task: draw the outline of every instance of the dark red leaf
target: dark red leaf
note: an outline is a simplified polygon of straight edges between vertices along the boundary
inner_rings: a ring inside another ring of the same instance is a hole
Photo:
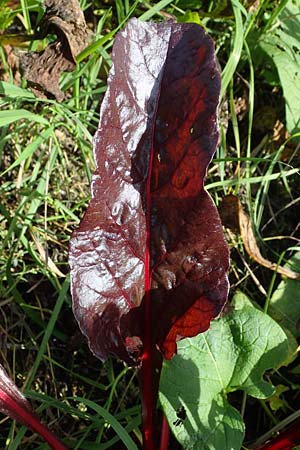
[[[108,88],[101,107],[100,121],[94,142],[94,154],[97,168],[92,180],[92,199],[78,230],[72,236],[70,250],[71,281],[74,313],[83,333],[87,336],[91,350],[104,361],[110,353],[133,365],[141,366],[140,380],[142,393],[145,450],[154,449],[153,421],[162,355],[170,359],[176,350],[176,340],[206,331],[212,319],[219,315],[227,299],[228,283],[226,274],[229,264],[228,248],[223,238],[221,223],[215,207],[202,186],[207,167],[215,151],[218,139],[217,120],[220,80],[212,41],[199,26],[194,24],[158,23],[144,23],[133,19],[116,38],[113,50],[113,64],[108,81]]]
[[[132,19],[124,30],[117,35],[113,50],[113,63],[108,82],[108,89],[102,104],[100,122],[94,141],[94,154],[97,168],[92,180],[92,199],[78,230],[71,236],[70,257],[74,314],[94,354],[104,361],[110,353],[133,365],[138,365],[158,347],[168,359],[176,352],[176,340],[206,331],[212,319],[219,315],[226,301],[228,288],[227,273],[229,262],[228,249],[223,237],[221,223],[215,207],[202,186],[207,167],[215,151],[218,139],[217,120],[220,80],[212,41],[197,24],[157,23],[145,23]]]

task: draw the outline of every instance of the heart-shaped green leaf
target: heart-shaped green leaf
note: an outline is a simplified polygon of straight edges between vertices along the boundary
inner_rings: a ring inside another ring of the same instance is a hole
[[[265,370],[277,367],[285,360],[288,351],[287,338],[283,330],[272,318],[255,308],[244,294],[237,293],[233,301],[234,310],[225,317],[213,322],[208,331],[193,338],[186,339],[178,344],[178,355],[171,360],[164,363],[160,387],[160,400],[171,428],[179,442],[188,450],[209,450],[240,449],[244,435],[244,424],[239,412],[228,403],[227,394],[240,388],[256,398],[265,398],[273,394],[274,386],[262,379]]]

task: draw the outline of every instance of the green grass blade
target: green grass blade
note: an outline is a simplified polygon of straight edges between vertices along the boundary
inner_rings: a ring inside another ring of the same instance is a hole
[[[253,126],[254,114],[254,101],[255,97],[254,95],[255,87],[254,72],[254,68],[251,53],[248,45],[245,39],[244,44],[249,64],[250,73],[249,86],[249,95],[248,100],[249,104],[248,123],[247,145],[246,152],[247,159],[246,164],[246,181],[251,175],[251,159],[252,137]],[[250,185],[247,184],[246,186],[249,206],[251,203],[251,190]],[[249,211],[252,217],[252,210],[251,207]]]
[[[147,12],[143,13],[139,18],[141,20],[146,21],[148,20],[158,13],[164,8],[170,4],[174,0],[162,0],[150,8]]]
[[[53,332],[53,330],[57,320],[66,296],[70,284],[70,280],[69,276],[67,276],[61,288],[59,296],[55,305],[50,319],[48,323],[41,343],[39,349],[38,353],[36,357],[33,365],[30,371],[30,375],[26,381],[26,389],[32,384],[37,370],[39,366],[45,352],[49,340]]]
[[[227,63],[222,73],[222,81],[220,97],[222,99],[231,80],[233,76],[241,56],[243,45],[244,38],[243,33],[243,24],[241,11],[240,6],[241,6],[236,0],[232,0],[232,5],[234,13],[236,27],[234,40],[233,44],[233,48]]]
[[[27,0],[20,0],[21,8],[22,6],[23,18],[23,23],[27,32],[31,32],[32,29],[31,24],[30,16],[29,11],[29,6]]]
[[[3,172],[0,176],[2,176],[13,169],[19,165],[26,159],[30,157],[39,147],[42,143],[50,137],[53,132],[54,128],[50,126],[50,128],[45,129],[34,141],[27,145],[18,158]]]
[[[107,421],[115,431],[127,448],[129,450],[138,450],[136,445],[127,432],[119,422],[106,410],[100,406],[89,400],[85,398],[80,397],[76,397],[76,399],[95,411]]]
[[[43,117],[37,114],[31,113],[31,112],[24,109],[21,109],[17,110],[12,110],[0,111],[0,127],[6,126],[12,123],[22,119],[26,119],[33,122],[39,123],[45,125],[49,125],[49,122]]]
[[[283,175],[282,174],[281,172],[276,172],[266,176],[265,175],[259,176],[251,176],[251,177],[247,179],[247,183],[254,184],[259,184],[267,179],[268,181],[272,181],[276,180],[281,179]],[[218,188],[223,189],[224,187],[235,186],[239,183],[242,184],[242,180],[232,179],[227,179],[229,180],[219,181],[207,184],[204,188],[209,191],[210,190]],[[300,172],[298,168],[294,168],[285,172],[285,176],[288,177],[298,174],[300,177]],[[243,183],[246,184],[246,181]]]
[[[91,44],[83,50],[80,54],[76,56],[76,62],[79,63],[86,58],[92,54],[101,47],[113,38],[113,37],[126,22],[134,11],[136,7],[140,0],[136,0],[130,9],[129,13],[128,14],[125,18],[119,25],[119,26],[101,38]],[[169,0],[170,4],[171,0]]]
[[[289,1],[290,0],[282,0],[273,11],[267,23],[264,28],[264,33],[265,33],[270,29],[277,19],[280,14],[286,6]]]
[[[79,63],[89,56],[95,52],[107,42],[112,39],[115,34],[117,30],[113,30],[101,38],[91,44],[87,47],[80,53],[76,57],[76,62]]]
[[[33,93],[28,90],[21,88],[10,83],[4,81],[0,81],[0,96],[5,96],[15,98],[13,99],[19,98],[23,99],[25,98],[32,99],[36,99],[36,98]]]

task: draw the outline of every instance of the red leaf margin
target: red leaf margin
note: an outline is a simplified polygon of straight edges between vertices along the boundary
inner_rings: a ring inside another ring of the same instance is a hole
[[[218,214],[203,185],[207,167],[215,151],[218,139],[217,120],[220,80],[212,41],[197,24],[155,23],[144,23],[133,18],[116,37],[113,49],[113,62],[108,81],[108,88],[101,107],[99,127],[94,139],[94,154],[97,168],[92,180],[92,199],[78,230],[73,233],[70,244],[71,281],[74,313],[93,353],[104,361],[111,353],[132,365],[140,365],[145,353],[145,346],[158,347],[168,359],[176,352],[176,340],[207,330],[211,320],[219,315],[227,299],[229,256]]]

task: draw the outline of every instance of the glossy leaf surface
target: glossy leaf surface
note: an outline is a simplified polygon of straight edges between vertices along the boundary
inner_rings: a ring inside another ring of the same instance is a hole
[[[186,336],[193,336],[208,329],[211,320],[220,314],[227,298],[228,284],[226,273],[228,269],[228,250],[223,238],[221,223],[215,207],[203,187],[207,167],[215,151],[218,136],[216,112],[219,98],[220,80],[212,41],[197,24],[145,23],[132,19],[124,30],[117,35],[113,50],[113,64],[108,81],[108,89],[102,103],[99,126],[94,139],[94,154],[97,168],[92,180],[92,199],[78,230],[72,236],[70,247],[70,261],[74,312],[83,333],[87,336],[91,350],[104,361],[110,353],[133,365],[140,365],[146,350],[159,348],[167,359],[176,352],[176,341]]]

